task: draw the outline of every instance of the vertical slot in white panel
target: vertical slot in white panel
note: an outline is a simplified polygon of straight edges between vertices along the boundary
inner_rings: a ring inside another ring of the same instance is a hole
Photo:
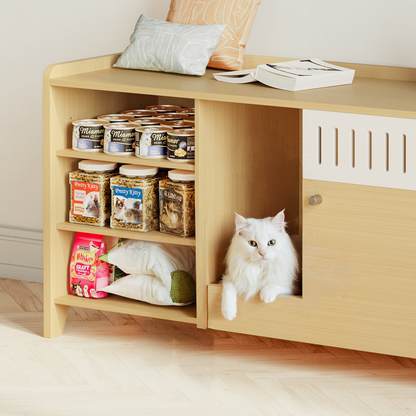
[[[398,133],[389,134],[389,172],[399,175],[405,173],[405,135]]]
[[[371,150],[372,170],[375,172],[373,173],[382,174],[388,171],[388,165],[387,136],[386,132],[380,131],[372,131],[372,141]]]
[[[303,110],[303,178],[402,189],[416,190],[416,120],[319,111],[311,110]]]
[[[354,162],[354,145],[353,141],[354,135],[354,131],[351,129],[338,129],[338,166],[341,168],[349,168],[354,167],[355,163]]]

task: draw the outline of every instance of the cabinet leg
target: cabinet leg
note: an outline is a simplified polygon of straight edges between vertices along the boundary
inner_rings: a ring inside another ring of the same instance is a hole
[[[69,306],[65,305],[59,305],[53,304],[48,307],[45,304],[44,319],[44,338],[53,338],[62,335],[64,328],[68,312]]]

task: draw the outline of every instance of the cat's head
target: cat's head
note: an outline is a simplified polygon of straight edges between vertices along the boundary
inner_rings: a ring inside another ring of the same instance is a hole
[[[118,210],[122,210],[124,206],[124,200],[117,197],[116,196],[115,204],[114,204],[116,209]]]
[[[259,219],[249,218],[247,219],[236,213],[235,221],[236,229],[236,240],[238,243],[240,252],[246,260],[254,262],[264,262],[274,260],[279,254],[281,248],[285,243],[288,237],[285,230],[286,224],[283,210],[274,217]]]

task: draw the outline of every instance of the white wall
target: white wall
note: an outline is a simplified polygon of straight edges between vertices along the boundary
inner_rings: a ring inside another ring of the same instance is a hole
[[[0,212],[0,276],[41,281],[42,269],[42,76],[46,66],[53,63],[120,52],[125,48],[138,16],[142,13],[161,20],[166,18],[170,0],[44,0],[40,1],[26,0],[0,1],[0,50],[2,58],[0,84],[1,143],[0,162],[2,177],[0,184],[1,199]],[[246,51],[250,54],[291,57],[295,58],[316,57],[326,60],[412,67],[416,67],[416,56],[414,45],[416,37],[416,1],[412,0],[312,0],[262,0]]]

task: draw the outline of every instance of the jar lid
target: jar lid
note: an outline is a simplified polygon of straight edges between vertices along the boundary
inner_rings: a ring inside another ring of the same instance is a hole
[[[146,166],[140,165],[124,165],[119,168],[119,170],[120,174],[128,176],[151,176],[155,175],[158,171],[157,167]]]
[[[114,170],[117,166],[117,163],[109,162],[94,160],[83,160],[78,163],[79,170],[80,169],[86,171],[110,171]]]
[[[194,181],[195,179],[195,172],[191,171],[175,169],[176,170],[170,170],[168,173],[168,177],[173,180],[184,181]]]

